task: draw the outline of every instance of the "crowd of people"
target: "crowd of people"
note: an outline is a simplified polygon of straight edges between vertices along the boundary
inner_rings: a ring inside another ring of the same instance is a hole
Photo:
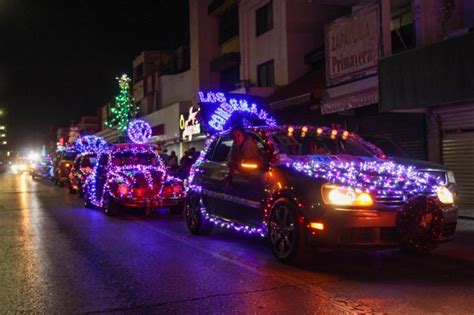
[[[183,155],[179,161],[175,151],[171,151],[169,155],[165,152],[162,156],[162,158],[171,175],[176,176],[182,178],[187,178],[189,174],[191,167],[200,155],[200,152],[193,147],[183,153]]]

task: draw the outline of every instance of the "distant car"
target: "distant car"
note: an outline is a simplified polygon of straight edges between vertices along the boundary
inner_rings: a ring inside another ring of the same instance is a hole
[[[117,144],[99,154],[97,158],[97,163],[92,172],[86,179],[84,187],[84,197],[86,206],[96,206],[102,208],[107,215],[116,215],[120,207],[145,208],[148,215],[154,207],[169,207],[173,213],[181,213],[183,209],[185,193],[182,181],[169,175],[154,147],[146,144]]]
[[[269,243],[275,257],[282,262],[292,262],[304,256],[307,246],[320,247],[387,247],[394,246],[413,251],[430,251],[442,240],[453,238],[457,220],[457,207],[449,190],[435,178],[411,168],[378,158],[362,144],[363,140],[346,131],[321,127],[293,126],[288,128],[278,127],[257,127],[246,129],[247,136],[253,139],[260,150],[261,159],[242,161],[233,175],[229,175],[229,160],[233,142],[228,132],[223,132],[214,136],[193,167],[188,181],[185,216],[188,229],[194,234],[208,234],[215,225],[246,234],[254,234],[269,238]]]
[[[16,158],[11,166],[11,169],[14,174],[19,174],[28,173],[30,170],[30,165],[28,159],[25,157],[19,157],[17,158]]]
[[[412,166],[416,167],[419,171],[427,173],[445,183],[445,184],[453,193],[458,194],[458,187],[456,183],[454,173],[445,166],[441,164],[412,158],[401,146],[391,139],[385,137],[375,136],[364,136],[363,138],[374,144],[383,151],[387,159],[403,165]]]
[[[48,156],[42,158],[37,162],[32,163],[30,167],[30,173],[33,179],[44,178],[50,178],[50,176],[53,165],[52,159]]]
[[[62,186],[69,181],[69,174],[72,168],[75,157],[79,154],[77,151],[71,149],[62,150],[57,152],[54,159],[53,168],[53,181],[55,185]]]
[[[85,152],[87,153],[82,153],[77,156],[74,161],[73,166],[69,175],[69,179],[68,188],[70,193],[78,193],[81,197],[83,194],[83,186],[87,177],[91,174],[94,167],[95,167],[96,163],[97,154],[92,152]]]

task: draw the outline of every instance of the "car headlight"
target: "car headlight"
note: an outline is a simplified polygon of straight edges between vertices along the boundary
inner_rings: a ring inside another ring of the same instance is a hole
[[[322,194],[324,202],[327,204],[343,206],[369,206],[373,205],[373,200],[370,194],[361,191],[350,187],[341,186],[330,184],[326,184],[322,186]]]
[[[449,183],[455,183],[456,181],[455,182],[455,177],[453,171],[447,171],[448,184]]]
[[[437,195],[441,203],[446,204],[453,204],[454,202],[453,194],[449,191],[449,189],[444,186],[440,186],[437,191]]]

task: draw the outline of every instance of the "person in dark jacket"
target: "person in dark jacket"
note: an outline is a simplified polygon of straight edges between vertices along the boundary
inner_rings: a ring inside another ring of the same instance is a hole
[[[258,147],[256,143],[245,131],[241,126],[237,126],[232,128],[230,133],[233,143],[231,151],[231,155],[229,163],[230,175],[232,176],[239,167],[242,161],[247,161],[251,160],[259,162],[262,162],[262,158]]]

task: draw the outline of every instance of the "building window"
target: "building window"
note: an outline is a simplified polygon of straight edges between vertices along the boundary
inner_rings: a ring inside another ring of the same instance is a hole
[[[256,11],[256,35],[258,36],[272,29],[273,27],[273,4],[271,0],[269,3],[260,8]]]
[[[272,60],[257,66],[258,83],[258,87],[259,86],[269,87],[274,85],[274,61]]]
[[[234,6],[219,16],[219,43],[222,43],[226,41],[239,34],[239,25],[238,6]]]
[[[395,53],[409,49],[415,48],[415,38],[413,20],[411,8],[410,4],[402,7],[392,8],[391,17],[391,30],[392,52]]]
[[[238,64],[237,66],[235,66],[220,72],[220,82],[221,88],[223,91],[227,91],[235,89],[235,85],[239,82],[240,76],[240,68]]]
[[[134,81],[138,81],[141,80],[144,74],[144,70],[143,63],[134,68]]]

